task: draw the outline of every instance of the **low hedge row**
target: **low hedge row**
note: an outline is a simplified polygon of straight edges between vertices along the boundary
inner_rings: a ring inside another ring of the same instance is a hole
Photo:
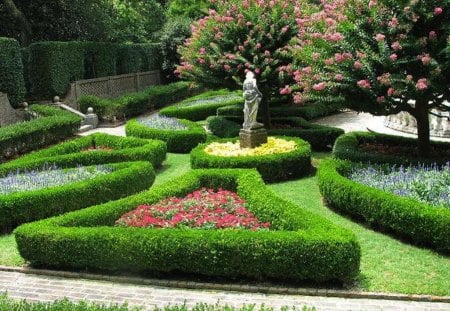
[[[0,196],[0,232],[7,232],[18,225],[23,223],[41,219],[116,199],[128,196],[135,193],[146,189],[151,186],[155,178],[155,173],[152,165],[148,162],[122,162],[124,163],[109,164],[117,170],[108,174],[95,177],[91,179],[43,189],[17,192]],[[10,171],[38,169],[42,167],[42,162],[29,162],[6,167],[0,166],[0,177],[6,176]],[[66,166],[59,162],[59,167],[73,167],[73,165]]]
[[[418,144],[417,139],[367,132],[351,132],[341,136],[337,139],[333,148],[333,157],[340,159],[349,160],[355,162],[366,162],[384,164],[410,165],[420,163],[431,164],[435,163],[442,165],[449,161],[450,156],[442,156],[439,158],[434,157],[426,158],[421,157],[415,152],[411,152],[402,156],[377,153],[373,151],[366,151],[358,147],[367,144],[375,144],[382,145],[387,148],[392,147],[396,148],[401,147],[406,147],[411,149]],[[432,146],[438,150],[441,150],[442,154],[449,153],[450,147],[450,143],[442,142],[432,142]]]
[[[141,139],[132,137],[122,137],[98,133],[91,135],[71,140],[46,149],[40,150],[23,156],[18,159],[8,162],[3,166],[15,165],[18,163],[32,162],[51,163],[69,165],[89,165],[110,163],[140,161],[150,161],[154,167],[158,167],[165,160],[167,149],[166,143],[162,141],[156,140]],[[89,148],[100,148],[98,149],[89,151]]]
[[[300,117],[309,120],[329,115],[338,111],[342,108],[342,105],[330,103],[315,103],[304,106],[274,106],[270,108],[271,117],[293,117],[291,116]],[[228,106],[222,107],[217,109],[217,115],[222,116],[236,120],[238,118],[243,119],[243,105],[235,105],[233,106]]]
[[[40,105],[32,105],[29,109],[32,113],[36,113],[39,117],[30,121],[15,124],[0,128],[0,162],[37,149],[56,143],[73,135],[80,126],[81,118],[71,113],[62,110],[58,108]]]
[[[189,152],[200,143],[205,142],[207,137],[205,130],[201,126],[194,122],[187,120],[179,120],[181,124],[187,126],[188,130],[171,130],[152,128],[142,124],[137,120],[135,119],[127,122],[125,129],[126,135],[136,137],[148,139],[155,139],[163,141],[167,143],[167,151],[177,153],[185,153]]]
[[[6,93],[10,102],[13,107],[18,107],[23,101],[26,92],[25,83],[23,75],[24,70],[22,61],[21,50],[18,42],[11,38],[0,37],[0,73],[1,77],[0,82],[0,92]]]
[[[132,93],[113,99],[107,99],[94,96],[82,96],[77,102],[81,111],[85,113],[89,107],[93,107],[96,112],[102,120],[124,119],[142,114],[151,110],[161,108],[170,104],[181,100],[191,95],[196,92],[196,88],[191,86],[189,82],[176,82],[171,84],[152,86],[141,92]]]
[[[194,121],[198,121],[206,119],[207,117],[215,115],[218,108],[226,106],[235,105],[243,102],[243,98],[241,92],[231,92],[228,90],[219,90],[217,91],[209,91],[187,99],[174,105],[161,109],[160,114],[168,117],[172,117]]]
[[[92,207],[57,217],[21,226],[15,230],[15,236],[20,254],[31,263],[60,269],[98,269],[112,271],[131,271],[135,272],[156,271],[165,272],[178,271],[203,275],[235,278],[246,277],[260,279],[268,278],[323,281],[332,280],[350,281],[359,273],[360,247],[353,233],[284,199],[277,196],[265,186],[259,175],[253,170],[194,170],[169,182],[128,198]],[[247,208],[262,221],[271,222],[271,230],[261,230],[257,231],[237,229],[213,230],[132,228],[114,227],[114,222],[123,214],[142,204],[151,204],[170,196],[181,197],[201,187],[226,189],[236,191],[247,203]]]
[[[289,126],[288,128],[272,129],[268,129],[268,134],[274,136],[285,136],[298,137],[309,142],[313,150],[317,150],[318,151],[331,149],[336,139],[345,132],[342,129],[331,127],[313,124],[299,117],[277,117],[272,119],[272,123]],[[237,137],[242,126],[239,123],[232,121],[220,116],[212,116],[207,119],[208,129],[215,135],[222,138]]]
[[[321,162],[318,174],[318,180],[320,191],[327,202],[333,207],[343,212],[357,217],[374,226],[390,231],[403,238],[407,238],[416,244],[429,246],[444,253],[450,253],[450,210],[431,206],[412,199],[402,197],[352,181],[345,177],[351,169],[352,161],[330,160]]]
[[[227,157],[211,155],[203,151],[210,143],[201,144],[192,150],[190,156],[191,167],[195,169],[198,168],[256,168],[266,182],[276,182],[296,178],[307,175],[311,172],[311,149],[309,143],[297,138],[291,137],[279,137],[287,140],[294,141],[298,147],[294,151],[283,153],[272,154],[260,156],[235,156]],[[237,140],[224,139],[218,142],[236,141]]]

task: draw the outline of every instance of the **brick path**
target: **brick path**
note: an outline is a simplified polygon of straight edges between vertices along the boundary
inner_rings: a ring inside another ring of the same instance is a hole
[[[0,271],[0,293],[7,291],[9,297],[19,299],[26,299],[30,301],[52,301],[66,297],[73,301],[85,300],[105,304],[121,304],[128,302],[129,306],[141,306],[146,310],[150,310],[157,306],[177,305],[185,303],[188,307],[200,303],[204,303],[234,306],[240,306],[244,304],[252,304],[269,306],[278,310],[283,306],[294,306],[299,307],[306,306],[315,307],[317,311],[326,310],[362,310],[417,311],[421,310],[434,311],[450,311],[450,304],[439,302],[425,302],[367,299],[359,299],[328,297],[266,294],[258,293],[244,293],[216,290],[198,290],[158,287],[158,286],[123,284],[115,282],[75,279]]]

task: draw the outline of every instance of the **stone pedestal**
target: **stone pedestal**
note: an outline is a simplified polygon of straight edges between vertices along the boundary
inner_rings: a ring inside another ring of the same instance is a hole
[[[239,133],[240,143],[240,147],[243,148],[254,148],[259,146],[265,143],[267,143],[267,133],[266,129],[262,128],[258,128],[260,129],[251,129],[249,130],[245,129],[241,129]]]

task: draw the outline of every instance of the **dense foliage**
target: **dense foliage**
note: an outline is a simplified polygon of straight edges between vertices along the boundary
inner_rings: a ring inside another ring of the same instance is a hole
[[[16,40],[9,38],[4,38],[0,37],[0,73],[1,77],[0,82],[0,92],[7,94],[11,105],[14,107],[18,107],[23,101],[26,92],[25,85],[21,52],[18,42]]]

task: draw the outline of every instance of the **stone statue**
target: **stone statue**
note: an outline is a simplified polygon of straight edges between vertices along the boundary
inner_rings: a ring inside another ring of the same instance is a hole
[[[259,104],[262,98],[262,94],[259,90],[256,83],[256,79],[254,77],[254,72],[248,71],[246,75],[246,78],[243,84],[243,94],[245,102],[244,110],[244,118],[243,129],[249,130],[263,127],[263,124],[257,122],[256,120],[258,109]]]

